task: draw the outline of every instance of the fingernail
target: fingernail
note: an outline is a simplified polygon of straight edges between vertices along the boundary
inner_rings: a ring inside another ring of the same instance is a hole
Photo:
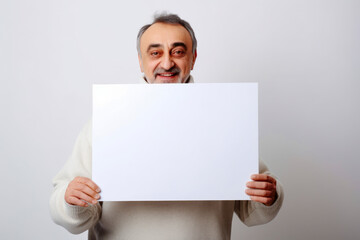
[[[95,200],[93,200],[92,203],[95,204],[98,202]]]
[[[97,193],[95,196],[96,199],[99,199],[100,197],[99,193],[98,195]]]
[[[97,187],[96,192],[100,192],[101,190],[102,189],[98,188]]]

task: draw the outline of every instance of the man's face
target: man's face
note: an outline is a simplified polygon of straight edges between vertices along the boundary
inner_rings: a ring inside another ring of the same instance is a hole
[[[192,42],[190,34],[183,26],[163,23],[155,23],[145,31],[140,40],[140,45],[141,57],[139,54],[139,62],[141,70],[144,74],[146,79],[149,83],[183,83],[189,78],[190,72],[193,68],[196,58],[196,53],[192,54]]]

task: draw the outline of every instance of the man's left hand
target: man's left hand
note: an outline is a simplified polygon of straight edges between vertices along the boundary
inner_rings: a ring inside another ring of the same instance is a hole
[[[276,179],[268,175],[264,174],[253,174],[250,178],[254,181],[247,182],[246,186],[250,189],[246,189],[245,193],[250,196],[250,199],[264,204],[267,206],[271,206],[275,201],[277,197],[276,188]]]

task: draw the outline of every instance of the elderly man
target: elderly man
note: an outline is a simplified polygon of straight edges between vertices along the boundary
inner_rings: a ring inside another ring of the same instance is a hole
[[[64,167],[53,180],[54,190],[50,200],[50,207],[53,220],[73,233],[80,233],[89,229],[89,239],[181,239],[185,240],[195,239],[230,239],[232,218],[234,212],[239,216],[240,220],[249,226],[263,224],[273,219],[281,207],[283,196],[281,185],[276,180],[268,171],[267,167],[260,161],[260,174],[255,174],[251,176],[252,181],[248,182],[246,193],[251,196],[251,201],[182,201],[160,202],[99,202],[101,190],[91,179],[91,157],[92,147],[91,122],[84,127],[77,140],[72,155]],[[155,17],[154,22],[141,28],[138,35],[137,44],[140,68],[144,75],[141,81],[145,83],[193,83],[190,73],[194,66],[197,56],[196,47],[197,43],[194,32],[189,24],[175,15],[163,15]]]

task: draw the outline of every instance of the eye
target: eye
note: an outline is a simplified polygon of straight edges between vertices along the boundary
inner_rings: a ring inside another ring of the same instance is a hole
[[[151,57],[159,57],[161,54],[161,52],[159,51],[151,51],[150,54]]]
[[[172,51],[172,55],[176,57],[181,57],[185,55],[185,51],[182,49],[176,49]]]

